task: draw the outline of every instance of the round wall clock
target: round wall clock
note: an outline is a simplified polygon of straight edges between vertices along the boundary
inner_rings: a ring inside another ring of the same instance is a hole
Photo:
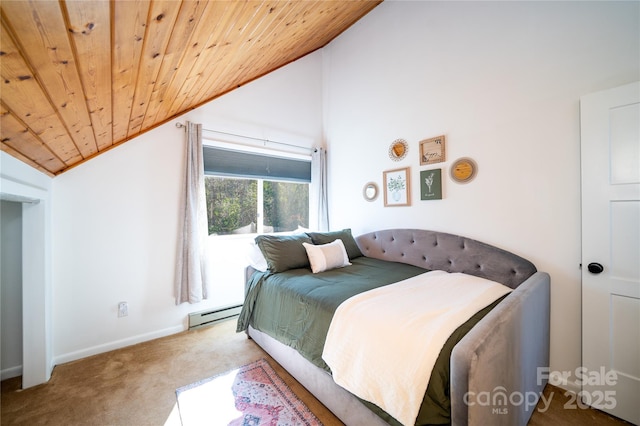
[[[451,178],[455,181],[459,183],[466,183],[471,181],[476,176],[477,172],[477,165],[473,159],[464,157],[457,160],[452,164],[450,171]]]
[[[408,143],[403,139],[397,139],[389,146],[389,155],[392,160],[397,161],[401,160],[407,155],[408,149]]]

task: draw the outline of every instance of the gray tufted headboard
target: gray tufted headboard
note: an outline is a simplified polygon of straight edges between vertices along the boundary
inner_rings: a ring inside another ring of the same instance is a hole
[[[537,271],[535,266],[527,260],[512,253],[475,240],[456,235],[433,231],[416,229],[389,229],[364,234],[356,237],[356,242],[365,256],[385,260],[405,263],[431,270],[437,269],[449,272],[461,272],[499,282],[514,289]]]

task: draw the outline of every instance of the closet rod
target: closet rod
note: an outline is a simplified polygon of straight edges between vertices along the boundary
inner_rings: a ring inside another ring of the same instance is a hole
[[[210,129],[203,128],[202,130],[205,131],[224,135],[238,137],[258,141],[265,143],[270,143],[275,144],[292,147],[298,149],[307,150],[311,152],[315,152],[316,150],[315,148],[311,148],[282,142],[275,141],[267,139],[237,134],[226,132]],[[177,128],[186,128],[185,124],[177,122],[176,125]]]

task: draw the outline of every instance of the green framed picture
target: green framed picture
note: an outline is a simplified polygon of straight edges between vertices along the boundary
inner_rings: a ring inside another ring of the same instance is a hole
[[[441,169],[431,169],[429,170],[422,170],[420,173],[420,188],[421,200],[437,200],[442,199],[442,174]]]

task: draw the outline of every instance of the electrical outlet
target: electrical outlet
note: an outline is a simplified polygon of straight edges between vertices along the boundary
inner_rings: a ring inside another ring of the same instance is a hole
[[[118,317],[124,317],[128,315],[128,306],[127,302],[120,302],[118,305]]]

